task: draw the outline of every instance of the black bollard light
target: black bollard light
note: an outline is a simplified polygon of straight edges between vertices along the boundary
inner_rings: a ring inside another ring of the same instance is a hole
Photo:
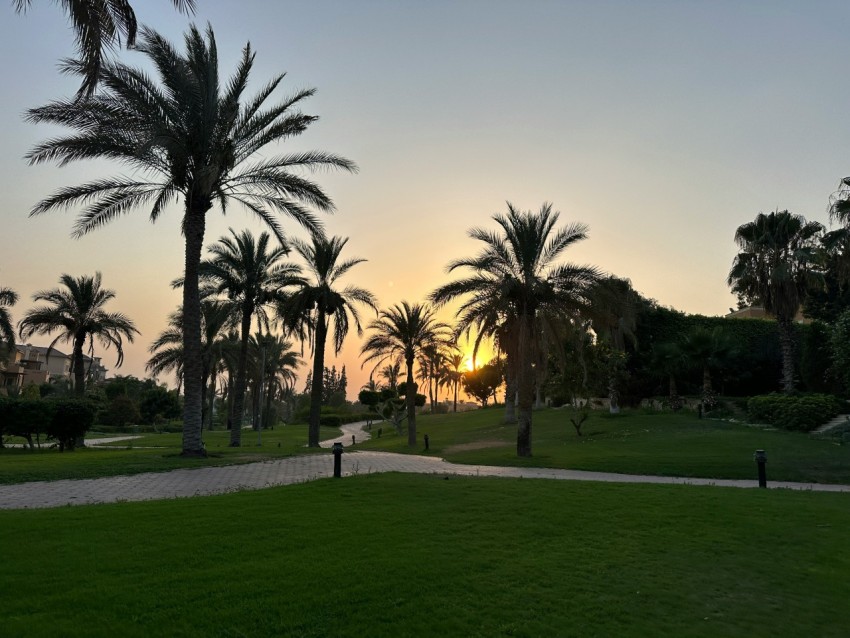
[[[379,428],[377,432],[378,439],[379,438],[381,438],[382,434],[382,428]]]
[[[425,433],[424,438],[425,450],[428,451],[429,449],[429,435]]]
[[[341,442],[335,442],[332,447],[332,453],[334,456],[334,471],[333,475],[336,479],[341,477],[341,456],[343,452],[343,446]]]
[[[352,445],[354,445],[356,444],[356,440],[355,435],[352,435]]]
[[[767,488],[766,477],[766,469],[765,467],[767,459],[766,452],[760,449],[755,452],[754,456],[758,469],[758,479],[760,488]]]

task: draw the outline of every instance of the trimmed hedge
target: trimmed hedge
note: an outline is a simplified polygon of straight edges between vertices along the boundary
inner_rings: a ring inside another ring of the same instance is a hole
[[[770,424],[784,429],[808,432],[813,430],[840,414],[844,406],[844,402],[832,395],[820,394],[798,395],[788,395],[774,393],[770,394],[751,397],[747,403],[748,418],[753,422]]]

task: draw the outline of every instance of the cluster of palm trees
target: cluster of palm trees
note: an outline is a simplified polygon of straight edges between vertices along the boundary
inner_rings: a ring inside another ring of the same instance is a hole
[[[105,311],[105,305],[115,297],[115,291],[102,287],[102,277],[99,272],[92,276],[75,277],[64,273],[60,278],[60,287],[54,289],[39,291],[33,294],[33,301],[41,304],[29,309],[18,324],[18,332],[23,341],[35,335],[54,336],[48,347],[48,357],[56,344],[61,342],[70,344],[72,348],[71,361],[75,393],[80,396],[85,395],[88,372],[85,366],[85,355],[88,354],[90,365],[94,360],[94,344],[96,340],[105,348],[114,347],[117,352],[117,367],[123,363],[123,344],[125,339],[132,343],[139,332],[131,319],[122,313]],[[0,331],[6,352],[0,353],[8,356],[15,347],[15,335],[9,309],[17,300],[17,294],[7,288],[1,288],[0,293]]]

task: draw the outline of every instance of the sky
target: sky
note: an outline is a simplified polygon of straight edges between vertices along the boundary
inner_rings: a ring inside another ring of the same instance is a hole
[[[720,1],[702,2],[411,0],[198,0],[194,18],[177,13],[169,0],[135,0],[138,19],[178,43],[190,22],[213,25],[222,75],[229,77],[246,42],[257,52],[249,96],[277,73],[287,72],[279,98],[308,86],[318,91],[302,108],[321,118],[301,136],[265,153],[318,149],[343,155],[359,164],[359,174],[321,173],[314,178],[335,201],[338,212],[325,218],[326,233],[350,238],[345,255],[367,258],[343,280],[372,290],[383,308],[404,300],[419,302],[446,279],[445,265],[480,248],[466,233],[473,226],[494,228],[493,214],[505,212],[507,200],[524,211],[551,201],[563,221],[588,224],[589,238],[569,249],[563,259],[629,278],[640,293],[684,312],[722,316],[736,303],[725,282],[735,253],[734,230],[760,213],[787,209],[828,225],[828,198],[850,169],[850,90],[845,66],[850,58],[850,6],[845,2]],[[0,284],[20,293],[12,318],[21,319],[35,291],[57,287],[59,276],[102,273],[104,285],[118,293],[107,309],[129,314],[143,334],[125,348],[125,365],[116,371],[114,351],[97,351],[113,373],[143,376],[149,348],[180,299],[169,283],[182,274],[184,249],[177,206],[152,225],[142,209],[80,239],[70,238],[75,210],[28,217],[31,206],[58,188],[126,171],[107,162],[30,166],[22,159],[30,147],[62,130],[23,121],[24,110],[75,93],[77,80],[58,74],[57,61],[74,53],[73,38],[61,6],[37,0],[25,15],[17,15],[8,1],[0,12]],[[216,208],[208,214],[206,245],[233,230],[263,231],[262,223],[235,207],[224,218]],[[328,357],[327,366],[346,364],[351,399],[368,379],[369,365],[361,371],[358,336],[351,334],[338,358]],[[117,53],[126,63],[145,67],[143,55],[126,49]],[[287,220],[283,226],[296,237],[305,234]],[[451,307],[440,314],[451,322]]]

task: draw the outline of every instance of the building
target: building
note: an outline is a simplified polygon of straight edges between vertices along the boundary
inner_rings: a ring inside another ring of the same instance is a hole
[[[39,385],[45,382],[63,380],[73,381],[73,371],[71,367],[71,356],[64,353],[54,348],[48,352],[49,348],[30,344],[16,345],[15,351],[12,356],[5,360],[0,360],[0,388],[8,390],[13,388],[21,389],[31,384]],[[100,357],[90,358],[84,354],[83,359],[88,380],[96,382],[106,380],[106,369],[101,363]]]

